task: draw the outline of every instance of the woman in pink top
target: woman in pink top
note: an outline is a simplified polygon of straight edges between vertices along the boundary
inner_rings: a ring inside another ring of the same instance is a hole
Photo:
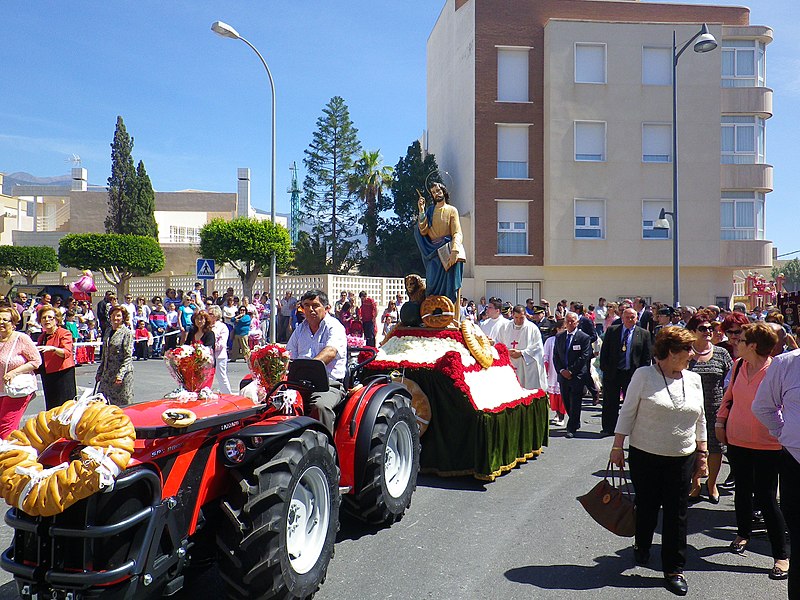
[[[6,306],[0,306],[0,370],[5,384],[18,375],[35,372],[41,364],[41,357],[38,350],[29,336],[14,330],[20,319],[19,313],[13,308]],[[4,395],[4,390],[0,387],[0,438],[5,439],[11,432],[19,427],[20,420],[27,405],[34,396],[35,392],[23,397],[11,397]]]
[[[735,479],[735,510],[737,522],[737,536],[729,547],[734,554],[743,554],[752,532],[753,495],[762,510],[771,546],[774,565],[768,576],[773,579],[787,579],[789,563],[785,521],[777,501],[778,477],[782,446],[752,412],[753,400],[771,362],[770,354],[779,338],[768,324],[760,322],[744,326],[742,336],[738,341],[737,354],[741,359],[734,368],[734,374],[717,413],[715,430],[720,443],[728,445],[728,456]]]

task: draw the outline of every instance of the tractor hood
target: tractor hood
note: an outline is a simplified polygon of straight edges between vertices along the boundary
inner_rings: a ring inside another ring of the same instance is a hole
[[[184,432],[213,427],[265,410],[266,406],[262,404],[255,404],[249,399],[242,396],[230,395],[220,395],[216,398],[212,399],[182,400],[178,399],[160,399],[129,406],[124,409],[137,431],[137,438],[143,438],[162,437],[170,432],[175,433],[175,428],[165,423],[161,415],[167,411],[178,409],[191,411],[196,415],[197,419],[193,424],[183,430]]]

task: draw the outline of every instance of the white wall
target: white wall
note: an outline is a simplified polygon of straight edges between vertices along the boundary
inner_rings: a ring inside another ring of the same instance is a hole
[[[463,216],[474,211],[475,147],[475,2],[468,2],[456,12],[453,0],[447,0],[428,40],[427,47],[427,129],[428,151],[434,154],[440,169],[442,179],[448,188],[452,202]],[[464,231],[467,256],[466,273],[470,272],[474,263],[474,230]],[[462,221],[462,226],[473,223],[472,219]]]

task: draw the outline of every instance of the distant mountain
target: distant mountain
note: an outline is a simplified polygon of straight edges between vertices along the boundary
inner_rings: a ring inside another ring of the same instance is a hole
[[[14,185],[62,185],[71,186],[71,175],[67,174],[53,177],[37,177],[25,172],[15,172],[10,174],[6,174],[3,181],[2,190],[2,194],[11,195]]]

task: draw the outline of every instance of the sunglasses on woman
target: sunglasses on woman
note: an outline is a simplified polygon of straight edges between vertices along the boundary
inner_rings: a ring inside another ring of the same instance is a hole
[[[701,325],[697,327],[697,331],[701,333],[707,333],[712,331],[713,329],[711,326]]]

